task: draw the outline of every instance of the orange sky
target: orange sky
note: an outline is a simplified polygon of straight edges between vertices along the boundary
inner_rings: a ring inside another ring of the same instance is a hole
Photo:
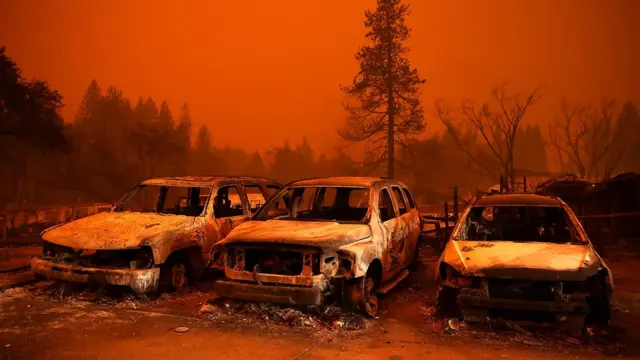
[[[114,85],[134,99],[141,95],[167,100],[175,114],[183,102],[189,102],[196,124],[205,123],[211,127],[215,144],[243,147],[248,150],[264,150],[289,138],[293,144],[305,134],[315,149],[329,152],[336,141],[336,129],[344,120],[339,84],[349,82],[358,69],[353,54],[364,41],[363,10],[376,4],[374,0],[195,0],[181,1],[159,0],[84,0],[0,0],[0,41],[27,76],[46,79],[65,96],[64,118],[72,119],[84,91],[93,77],[104,87]],[[520,89],[544,84],[544,101],[529,115],[528,122],[546,122],[555,115],[560,97],[566,95],[574,99],[597,99],[602,96],[640,100],[640,0],[413,0],[409,25],[413,28],[410,59],[428,81],[424,88],[423,99],[430,131],[440,130],[441,126],[433,115],[433,101],[438,98],[456,100],[465,97],[481,100],[487,96],[492,85],[508,80]]]

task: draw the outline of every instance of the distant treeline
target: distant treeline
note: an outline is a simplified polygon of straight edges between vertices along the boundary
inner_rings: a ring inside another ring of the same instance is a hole
[[[182,105],[178,111],[172,112],[168,103],[147,97],[132,101],[115,87],[101,88],[95,80],[90,83],[74,120],[65,123],[59,114],[63,98],[45,82],[24,80],[16,63],[0,49],[0,209],[10,203],[45,204],[96,201],[115,201],[130,188],[144,179],[165,176],[196,175],[242,175],[265,176],[284,182],[307,177],[320,176],[385,175],[385,169],[371,169],[353,161],[345,154],[337,150],[332,154],[316,154],[304,137],[293,138],[284,144],[275,144],[269,151],[249,153],[239,148],[219,146],[211,134],[215,129],[202,125],[196,129],[187,104]],[[448,131],[422,140],[413,140],[401,148],[397,157],[396,177],[412,187],[420,203],[439,202],[448,197],[454,185],[459,186],[462,198],[470,191],[485,188],[497,183],[501,168],[489,149],[480,142],[477,133],[460,131],[454,138]],[[545,137],[538,125],[523,125],[518,129],[514,152],[516,166],[523,175],[548,173]],[[626,155],[640,148],[636,139],[626,144]],[[626,169],[636,166],[637,157],[625,155]],[[461,146],[461,142],[474,148],[473,161]],[[216,119],[198,119],[198,123],[215,127]],[[633,133],[637,133],[640,125],[629,129]]]
[[[238,148],[216,146],[209,129],[205,124],[194,130],[188,104],[183,104],[176,117],[165,100],[158,103],[151,98],[139,98],[134,104],[119,90],[112,87],[102,90],[96,81],[92,81],[87,89],[74,121],[64,127],[63,133],[69,147],[56,151],[40,152],[26,144],[23,148],[5,149],[12,153],[19,151],[24,160],[24,167],[16,166],[13,171],[2,179],[2,196],[4,204],[20,200],[31,203],[102,201],[115,201],[132,186],[145,179],[164,176],[228,174],[235,175],[265,176],[286,182],[301,178],[319,176],[384,175],[359,166],[339,151],[331,155],[315,154],[304,136],[291,145],[288,141],[281,146],[276,146],[262,154],[258,152],[248,153]],[[398,170],[398,177],[410,184],[422,201],[437,201],[443,196],[442,191],[456,184],[462,187],[472,188],[493,182],[479,173],[469,176],[474,170],[465,155],[457,149],[448,136],[435,136],[423,141],[415,141],[401,156],[404,165]],[[540,148],[545,147],[539,127],[530,127],[522,130],[522,147],[533,146]],[[539,172],[546,169],[545,154],[536,152],[537,156],[529,159]]]

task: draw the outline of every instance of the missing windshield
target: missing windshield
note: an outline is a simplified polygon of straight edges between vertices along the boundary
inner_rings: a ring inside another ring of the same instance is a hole
[[[139,185],[132,193],[128,194],[128,198],[123,201],[116,207],[115,212],[127,211],[132,212],[168,214],[190,216],[198,216],[202,214],[211,191],[211,188],[200,187],[166,186],[156,185]]]
[[[456,240],[486,241],[512,241],[535,242],[564,243],[583,243],[571,219],[565,209],[561,207],[523,206],[477,206],[471,208],[455,237]]]
[[[319,186],[315,187],[289,187],[268,201],[256,216],[256,220],[278,219],[285,220],[316,221],[355,222],[361,222],[365,220],[369,210],[370,189],[366,188],[334,187],[327,186]]]

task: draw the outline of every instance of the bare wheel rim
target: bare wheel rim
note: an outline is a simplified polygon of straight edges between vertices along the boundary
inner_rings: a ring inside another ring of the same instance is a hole
[[[366,277],[364,285],[364,302],[365,312],[373,317],[377,312],[379,306],[378,299],[374,292],[375,285],[375,281],[370,277]]]
[[[180,290],[186,283],[186,270],[185,265],[180,263],[181,264],[174,264],[171,269],[172,280],[171,281],[172,286],[177,290]]]

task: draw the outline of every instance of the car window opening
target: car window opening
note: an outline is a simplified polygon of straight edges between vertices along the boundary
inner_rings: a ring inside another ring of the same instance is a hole
[[[584,243],[566,210],[562,207],[542,206],[474,206],[469,211],[454,239],[459,240],[484,241],[511,241],[556,243],[563,244],[567,243],[580,244]]]
[[[165,214],[189,216],[193,217],[200,216],[204,211],[206,203],[211,191],[211,188],[201,187],[169,186],[161,185],[140,185],[122,201],[117,205],[114,211],[119,212],[127,211],[132,212]]]
[[[214,198],[214,216],[217,218],[225,218],[238,216],[242,216],[244,213],[239,191],[237,186],[233,185],[221,187],[217,192]]]
[[[255,220],[266,220],[270,219],[287,220],[312,221],[361,222],[365,220],[369,210],[369,188],[334,187],[328,186],[315,186],[313,187],[290,187],[269,199],[256,215]]]

